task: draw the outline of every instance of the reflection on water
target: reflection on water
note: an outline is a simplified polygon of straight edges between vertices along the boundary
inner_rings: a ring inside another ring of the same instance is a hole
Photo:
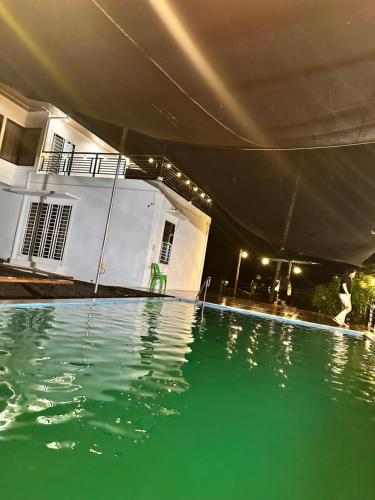
[[[365,404],[374,403],[375,391],[375,349],[374,342],[293,327],[289,325],[221,312],[206,310],[204,314],[185,303],[157,301],[108,306],[83,307],[0,310],[0,440],[30,440],[51,450],[69,450],[84,449],[94,455],[110,454],[118,457],[123,449],[117,442],[139,443],[150,437],[162,419],[178,417],[185,407],[181,396],[200,387],[195,377],[197,366],[204,364],[210,368],[212,389],[224,370],[230,378],[232,369],[237,383],[226,390],[235,391],[243,387],[262,387],[263,395],[276,393],[281,397],[302,395],[308,390],[310,397],[336,404],[346,396]]]
[[[126,437],[136,441],[148,437],[152,419],[158,415],[172,415],[178,413],[175,409],[165,406],[163,399],[164,394],[180,393],[189,388],[181,370],[193,340],[191,331],[194,320],[194,307],[190,306],[175,310],[176,303],[150,302],[119,306],[102,306],[79,308],[58,308],[1,310],[0,325],[0,360],[3,375],[0,381],[0,439],[27,439],[29,426],[59,426],[73,421],[80,425],[120,438]],[[74,449],[78,441],[74,440],[46,442],[49,449]],[[90,448],[91,453],[101,453],[96,442]],[[178,313],[178,323],[174,319]]]

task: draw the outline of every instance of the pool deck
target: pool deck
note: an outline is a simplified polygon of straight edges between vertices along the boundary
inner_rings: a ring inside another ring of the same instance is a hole
[[[239,313],[245,313],[267,319],[284,319],[286,323],[298,324],[303,326],[329,330],[335,333],[342,333],[354,336],[366,336],[375,339],[374,334],[370,333],[363,325],[351,325],[350,328],[341,328],[328,316],[310,311],[303,310],[288,306],[278,306],[273,304],[258,302],[247,299],[241,299],[213,294],[208,294],[206,299],[208,307],[220,308]],[[178,298],[188,300],[193,300],[192,294],[188,294],[183,292],[176,292],[174,295]]]

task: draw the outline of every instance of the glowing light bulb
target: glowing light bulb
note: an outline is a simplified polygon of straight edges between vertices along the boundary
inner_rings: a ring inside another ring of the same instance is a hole
[[[148,160],[148,161],[150,164],[154,163],[154,160],[151,156]]]
[[[204,198],[205,196],[205,194],[203,192],[200,194],[201,198]]]
[[[172,163],[167,163],[166,166],[167,169],[170,169],[172,165],[170,164]]]
[[[270,261],[270,259],[266,257],[263,257],[261,261],[263,265],[269,265]]]
[[[243,258],[247,258],[248,256],[248,252],[246,251],[242,251],[241,256]]]
[[[186,185],[190,185],[191,180],[190,182],[190,180],[187,180],[185,181]]]
[[[182,175],[179,171],[176,175],[179,179]]]
[[[298,275],[302,273],[302,269],[300,267],[296,266],[293,269],[294,274]]]
[[[198,187],[195,186],[193,189],[194,192],[197,192],[198,191]]]

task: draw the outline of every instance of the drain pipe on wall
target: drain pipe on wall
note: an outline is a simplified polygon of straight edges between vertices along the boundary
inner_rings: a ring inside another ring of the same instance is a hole
[[[121,165],[122,156],[125,154],[125,149],[127,137],[128,130],[127,128],[123,128],[120,145],[119,155],[116,170],[115,178],[113,183],[111,195],[103,238],[101,251],[97,271],[95,283],[94,293],[94,297],[96,297],[97,292],[99,284],[100,274],[102,274],[102,270],[104,261],[104,255],[105,253],[109,230],[113,208],[119,172]],[[127,167],[127,162],[125,159],[124,176],[125,178]]]

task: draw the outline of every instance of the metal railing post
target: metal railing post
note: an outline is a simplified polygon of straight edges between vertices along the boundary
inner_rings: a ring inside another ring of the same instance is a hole
[[[160,159],[162,160],[157,160],[156,163],[156,179],[164,177],[163,176],[163,166],[164,158]]]
[[[116,170],[115,178],[113,183],[111,195],[105,228],[99,262],[98,265],[95,283],[94,296],[96,296],[99,284],[99,280],[102,268],[103,268],[104,257],[108,235],[113,207],[115,197],[119,171],[121,164],[121,158],[125,151],[125,146],[127,137],[127,133],[128,129],[124,128],[122,134],[119,153]]]
[[[199,300],[199,298],[202,291],[205,290],[204,294],[203,305],[204,305],[206,298],[207,290],[211,283],[211,278],[212,277],[208,276],[201,286],[201,287],[197,295],[196,294],[195,302],[196,304]]]
[[[70,177],[71,173],[72,166],[74,159],[74,152],[71,152],[68,158],[68,162],[67,175],[69,175]]]
[[[92,158],[92,166],[93,164],[92,173],[92,177],[95,177],[97,168],[98,160],[98,153],[96,153],[94,158]]]

